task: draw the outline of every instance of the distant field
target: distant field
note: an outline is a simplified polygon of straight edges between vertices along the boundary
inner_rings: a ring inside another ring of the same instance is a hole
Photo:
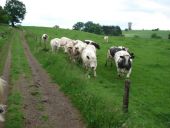
[[[60,29],[31,27],[23,27],[26,32],[26,37],[33,53],[42,65],[49,73],[55,82],[59,84],[61,88],[71,99],[74,104],[81,112],[89,128],[129,127],[130,128],[163,128],[170,127],[170,85],[169,77],[170,75],[170,59],[168,59],[170,54],[170,44],[169,40],[161,39],[147,39],[150,37],[151,31],[139,31],[125,32],[126,37],[111,37],[108,44],[103,43],[103,36],[100,36],[93,34],[76,31]],[[81,65],[71,64],[67,55],[63,54],[63,50],[56,54],[52,54],[49,52],[45,52],[41,50],[38,52],[37,50],[40,37],[43,33],[46,33],[52,38],[65,36],[74,39],[90,39],[96,41],[101,45],[101,49],[97,51],[98,62],[97,73],[97,79],[87,79],[87,78]],[[129,114],[122,114],[122,101],[124,86],[124,79],[117,79],[115,66],[111,67],[110,66],[106,67],[104,66],[106,58],[107,49],[113,45],[122,45],[127,47],[134,52],[135,56],[131,78],[131,86],[130,99]],[[137,34],[147,38],[127,38],[127,37],[132,37]],[[168,32],[159,32],[165,38]]]
[[[144,30],[133,30],[131,31],[123,31],[123,35],[125,35],[125,37],[132,37],[137,36],[143,38],[151,38],[151,36],[154,32],[155,33],[159,36],[160,36],[164,39],[168,39],[168,34],[170,34],[170,31],[164,31],[160,30],[158,31]]]

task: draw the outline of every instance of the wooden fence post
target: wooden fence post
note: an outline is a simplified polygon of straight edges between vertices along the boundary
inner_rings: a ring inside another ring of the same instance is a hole
[[[128,79],[126,79],[125,82],[124,94],[123,101],[123,110],[124,112],[128,112],[129,96],[130,82],[130,80]]]

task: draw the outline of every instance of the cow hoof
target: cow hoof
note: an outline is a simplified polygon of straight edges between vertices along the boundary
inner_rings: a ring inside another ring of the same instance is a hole
[[[90,75],[86,76],[90,79]]]

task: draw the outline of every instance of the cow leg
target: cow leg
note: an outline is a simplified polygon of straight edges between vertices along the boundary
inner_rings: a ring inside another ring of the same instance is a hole
[[[121,76],[121,72],[119,68],[117,68],[117,74],[120,78]]]
[[[106,65],[107,67],[107,63],[108,59],[106,59],[105,67]]]
[[[131,73],[132,68],[130,68],[129,72],[128,72],[126,77],[129,78]]]
[[[45,45],[45,50],[46,48],[46,42],[44,43]]]
[[[113,62],[114,61],[110,60],[111,66],[110,64],[111,68],[113,66]]]
[[[54,51],[54,47],[52,45],[51,50],[52,48],[52,54]]]
[[[96,69],[93,70],[94,74],[94,77],[96,77]]]
[[[64,46],[64,53],[65,53],[69,52],[67,50],[67,48],[68,47]]]

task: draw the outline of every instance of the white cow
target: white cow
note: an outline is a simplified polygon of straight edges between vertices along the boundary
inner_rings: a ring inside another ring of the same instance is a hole
[[[87,70],[88,68],[88,73],[92,68],[93,72],[95,78],[96,77],[96,73],[97,63],[96,50],[95,46],[88,44],[90,45],[85,46],[87,47],[82,51],[81,57],[83,62],[83,66],[84,65]]]
[[[8,83],[6,81],[1,78],[0,79],[0,121],[2,122],[6,120],[3,118],[3,115],[5,112],[6,105],[3,105],[2,103],[4,90],[4,86]]]
[[[3,94],[4,90],[4,86],[5,86],[7,82],[3,79],[0,77],[0,103],[2,103]]]
[[[104,42],[108,43],[109,37],[108,36],[104,36]]]
[[[43,34],[41,38],[41,39],[44,44],[45,50],[46,48],[46,47],[48,39],[48,35],[47,34]]]
[[[86,47],[88,45],[80,40],[76,40],[76,43],[73,48],[73,53],[75,60],[80,60],[82,52]]]
[[[55,38],[51,40],[50,43],[52,51],[53,52],[59,51],[58,50],[60,47],[60,42],[59,44],[60,39],[59,38]]]
[[[4,116],[4,115],[6,111],[6,105],[0,104],[0,122],[4,122],[5,121]]]
[[[59,40],[60,46],[61,47],[65,48],[64,49],[64,52],[67,53],[70,46],[71,47],[75,44],[75,40],[74,42],[73,40],[66,37],[62,37],[60,41]]]

